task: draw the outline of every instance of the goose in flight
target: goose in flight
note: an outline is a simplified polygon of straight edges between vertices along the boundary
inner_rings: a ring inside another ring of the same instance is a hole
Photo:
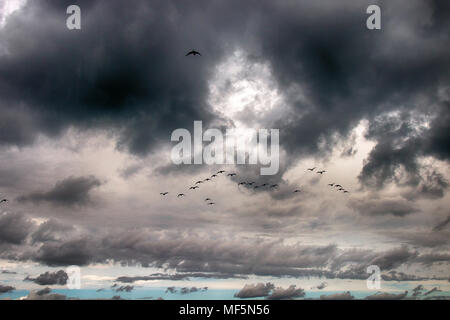
[[[207,205],[214,205],[216,203],[212,202],[208,202],[210,203],[207,203]]]
[[[309,168],[306,170],[313,171],[317,168],[315,167],[311,168]]]
[[[210,178],[206,178],[206,179],[203,180],[205,181],[211,181],[211,179]]]
[[[271,188],[277,188],[278,186],[278,184],[274,184],[269,187]]]
[[[336,184],[335,187],[339,188],[343,188],[342,187],[340,184]]]
[[[251,185],[250,186],[254,184],[256,182],[247,182],[247,185]]]
[[[193,55],[196,56],[194,55],[199,55],[201,56],[200,52],[199,52],[195,50],[192,50],[188,52],[185,56]]]
[[[326,172],[325,170],[320,170],[322,171],[317,171],[318,174],[322,174]]]
[[[198,181],[194,184],[199,184],[203,183],[203,181]]]
[[[226,175],[232,177],[236,175],[236,173],[230,173]]]
[[[217,174],[214,174],[210,177],[212,178],[217,177]]]
[[[182,193],[181,193],[176,196],[178,197],[182,197],[186,195]]]
[[[5,203],[9,201],[8,199],[2,199],[1,201],[0,199],[0,203],[6,202]]]
[[[330,184],[327,185],[329,186],[334,186],[334,183],[330,183]]]
[[[213,199],[207,198],[203,201],[213,201],[211,200]]]
[[[200,187],[196,186],[193,186],[188,189],[190,190],[194,190]]]
[[[240,182],[239,181],[238,186],[248,184],[245,182]]]
[[[269,184],[265,183],[260,186],[262,187],[267,186]]]
[[[292,192],[295,193],[301,192],[301,190],[297,189]]]
[[[168,192],[161,192],[160,195],[164,196],[168,194]]]
[[[217,172],[217,174],[224,173],[226,172],[223,170],[221,170]]]
[[[349,191],[344,190],[343,193],[349,193]]]

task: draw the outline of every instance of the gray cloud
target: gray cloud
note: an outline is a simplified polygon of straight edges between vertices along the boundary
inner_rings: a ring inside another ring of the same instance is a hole
[[[264,297],[268,296],[271,291],[275,288],[273,284],[271,283],[260,283],[256,284],[245,284],[243,288],[241,290],[234,294],[235,297],[242,298],[247,298]]]
[[[63,270],[58,270],[60,271],[52,272],[46,272],[42,274],[35,278],[32,278],[28,276],[23,280],[27,281],[31,281],[37,283],[35,284],[44,285],[64,285],[67,283],[68,277],[67,273]]]
[[[189,280],[192,278],[207,278],[222,279],[239,278],[244,279],[247,277],[232,274],[212,273],[191,272],[187,273],[168,274],[158,273],[152,274],[148,276],[122,276],[118,277],[115,281],[125,283],[132,283],[136,281],[142,281],[163,280],[169,280],[173,281],[182,280]]]
[[[63,206],[82,206],[91,203],[90,191],[95,188],[100,186],[102,184],[95,176],[88,176],[86,177],[69,177],[56,183],[56,184],[53,188],[46,192],[36,192],[19,197],[18,200],[24,202],[30,201],[34,203],[47,202]]]
[[[375,294],[367,296],[365,299],[370,300],[399,300],[403,299],[407,296],[408,292],[409,291],[405,291],[404,293],[395,294],[382,292],[379,292]]]
[[[414,205],[407,201],[403,199],[362,199],[358,200],[353,200],[349,205],[353,208],[358,212],[363,215],[376,216],[384,215],[403,216],[418,212],[418,209]]]
[[[290,299],[304,297],[305,293],[303,289],[301,288],[296,288],[296,285],[292,285],[285,289],[281,287],[277,287],[273,289],[271,294],[266,298],[272,300]]]
[[[0,294],[7,293],[15,290],[15,288],[11,286],[5,286],[0,284]]]
[[[180,289],[180,293],[183,294],[187,294],[197,292],[202,292],[207,291],[207,287],[183,287]]]
[[[320,298],[322,300],[351,300],[355,298],[353,297],[349,291],[346,292],[333,294],[327,295],[321,295]]]
[[[131,292],[134,288],[134,286],[127,285],[125,286],[119,286],[115,288],[115,291],[118,292]]]
[[[13,244],[20,244],[27,238],[28,234],[31,230],[33,225],[29,220],[29,219],[22,214],[14,213],[0,213],[0,243]]]

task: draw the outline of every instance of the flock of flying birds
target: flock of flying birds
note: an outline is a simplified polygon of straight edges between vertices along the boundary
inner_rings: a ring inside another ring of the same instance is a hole
[[[272,184],[264,183],[260,185],[255,185],[256,182],[252,181],[248,182],[246,181],[242,181],[237,183],[237,187],[243,186],[247,186],[256,190],[262,188],[266,188],[267,190],[271,190],[279,188],[279,184]],[[193,186],[190,186],[188,190],[194,191],[200,187],[199,185],[205,183],[213,181],[212,180],[227,172],[224,170],[220,170],[213,174],[209,177],[205,178],[206,179],[196,181]],[[349,193],[349,191],[345,190],[343,186],[339,184],[333,182],[328,184],[328,186],[336,188],[336,190],[345,193]],[[313,171],[317,168],[315,167],[309,168],[306,170],[322,175],[327,171],[324,170]],[[203,199],[207,205],[216,205],[210,197]],[[184,193],[178,193],[176,198],[181,198],[187,195]],[[160,196],[166,196],[170,193],[167,191],[160,192]],[[229,173],[225,176],[230,177],[236,176],[236,173]],[[295,189],[292,193],[298,193],[302,191],[299,189]]]

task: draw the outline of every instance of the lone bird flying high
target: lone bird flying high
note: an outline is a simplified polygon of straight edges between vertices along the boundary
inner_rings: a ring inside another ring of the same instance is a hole
[[[185,56],[193,55],[196,56],[194,55],[199,55],[201,56],[200,52],[199,52],[195,50],[192,50],[188,52]]]

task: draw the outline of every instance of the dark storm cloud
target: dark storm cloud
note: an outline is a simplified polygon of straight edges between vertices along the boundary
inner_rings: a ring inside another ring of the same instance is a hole
[[[446,254],[435,252],[421,254],[405,246],[383,251],[339,249],[335,246],[316,246],[297,244],[287,244],[282,241],[250,239],[229,239],[201,237],[197,235],[180,234],[169,232],[153,233],[135,230],[128,232],[113,233],[103,232],[93,232],[99,236],[84,234],[71,235],[68,239],[52,240],[39,244],[38,249],[33,250],[19,249],[7,249],[2,252],[2,257],[14,260],[33,260],[49,266],[82,265],[112,261],[117,263],[148,266],[175,270],[176,274],[155,274],[147,276],[119,276],[116,281],[124,283],[132,283],[136,281],[157,280],[188,280],[192,278],[240,278],[244,279],[249,275],[267,276],[316,277],[347,279],[368,279],[367,267],[374,264],[380,267],[387,280],[412,278],[401,273],[387,273],[402,266],[417,263],[425,265],[446,264],[450,262],[450,257]]]
[[[118,147],[136,154],[146,154],[162,142],[167,142],[172,130],[179,127],[190,128],[193,120],[203,120],[207,123],[215,117],[207,107],[208,83],[213,69],[225,55],[237,48],[247,51],[248,58],[269,63],[279,89],[293,111],[273,126],[282,128],[280,140],[290,158],[283,167],[288,168],[297,156],[326,154],[342,138],[348,138],[350,130],[362,119],[368,118],[372,126],[377,116],[393,111],[428,113],[431,117],[430,127],[419,131],[414,125],[408,130],[394,131],[394,136],[386,140],[376,135],[367,135],[378,143],[367,160],[360,178],[365,185],[373,180],[379,186],[392,179],[396,167],[401,166],[413,177],[420,167],[416,160],[419,156],[428,155],[444,160],[449,156],[449,118],[447,98],[436,95],[449,80],[448,69],[448,5],[437,1],[419,2],[418,10],[406,14],[397,1],[383,3],[382,30],[370,31],[366,29],[366,8],[375,1],[347,1],[293,2],[286,4],[270,1],[209,1],[183,2],[162,1],[129,3],[99,0],[79,3],[82,9],[82,31],[70,31],[65,28],[65,8],[72,2],[29,2],[19,15],[10,18],[0,33],[1,44],[10,53],[0,57],[0,108],[3,113],[1,143],[9,145],[25,145],[33,142],[39,132],[55,137],[71,125],[80,128],[114,128],[118,138]],[[185,57],[184,53],[193,47],[202,52],[202,57]],[[406,30],[408,37],[396,30]]]
[[[350,201],[350,206],[362,215],[374,216],[387,215],[399,216],[400,217],[414,213],[420,211],[411,203],[403,199],[385,199],[364,199],[354,200]]]
[[[41,273],[38,277],[34,278],[28,276],[23,280],[26,281],[31,281],[37,284],[42,285],[64,285],[67,283],[68,277],[67,273],[63,270],[60,270],[56,272],[46,272],[42,274]]]
[[[47,202],[58,205],[65,206],[81,206],[91,203],[90,191],[102,184],[95,176],[87,176],[85,177],[69,177],[56,183],[53,188],[46,192],[36,192],[25,195],[18,198],[18,201],[25,202],[29,201],[34,203]]]
[[[11,17],[0,33],[1,44],[10,54],[0,57],[0,107],[3,113],[1,143],[23,145],[33,142],[39,132],[54,137],[72,125],[82,128],[114,128],[118,136],[118,147],[136,154],[145,154],[161,140],[168,142],[172,131],[179,127],[187,127],[194,120],[208,121],[212,116],[206,107],[207,81],[211,68],[221,56],[225,40],[225,30],[215,30],[225,25],[226,19],[216,19],[213,13],[221,12],[231,18],[242,15],[240,11],[232,12],[224,4],[198,3],[182,3],[137,1],[129,4],[118,1],[78,1],[82,11],[82,31],[68,31],[65,24],[66,8],[73,2],[67,1],[56,2],[44,1],[40,3],[28,2],[17,17]],[[202,57],[184,57],[185,53],[193,47],[204,53]],[[198,8],[203,8],[205,20],[198,20]],[[29,66],[24,67],[25,60]]]
[[[13,244],[17,245],[22,243],[27,237],[29,232],[32,230],[33,224],[27,217],[22,214],[16,213],[2,213],[0,216],[0,244],[4,243],[9,244]]]
[[[87,239],[76,239],[63,242],[49,242],[42,244],[34,258],[37,261],[50,266],[85,265],[93,261],[93,250],[95,250],[93,246],[99,244]],[[101,250],[97,253],[101,254]]]
[[[448,155],[443,151],[449,141],[448,128],[447,135],[440,133],[435,138],[435,133],[428,131],[434,131],[441,127],[442,118],[449,120],[448,111],[448,101],[445,106],[437,110],[435,117],[430,124],[430,130],[416,124],[417,119],[405,112],[399,115],[383,116],[375,119],[370,125],[367,137],[378,141],[377,145],[372,149],[360,175],[359,179],[366,185],[371,185],[380,188],[388,182],[394,182],[418,187],[416,195],[432,199],[442,197],[449,184],[440,172],[424,168],[426,172],[420,173],[421,167],[418,162],[418,157],[430,155],[442,160],[448,160]],[[439,146],[430,147],[431,141],[436,144],[435,140],[440,141]],[[404,170],[405,176],[397,175],[399,169]]]
[[[306,98],[301,99],[289,98],[295,109],[292,115],[279,125],[282,130],[280,140],[290,152],[302,154],[308,153],[319,154],[330,150],[336,142],[335,133],[346,137],[353,126],[363,118],[368,118],[371,124],[378,115],[395,110],[402,110],[407,114],[421,107],[422,101],[417,98],[425,96],[430,107],[428,111],[433,115],[430,128],[419,133],[413,125],[410,130],[394,131],[397,137],[386,139],[368,135],[379,143],[372,152],[360,177],[363,183],[373,178],[378,186],[393,177],[395,166],[403,165],[407,172],[414,175],[419,167],[415,158],[422,155],[432,155],[448,161],[448,146],[449,134],[448,107],[446,99],[437,97],[436,92],[449,81],[446,71],[449,65],[448,54],[449,42],[440,40],[442,35],[447,34],[448,22],[442,22],[442,15],[437,15],[438,1],[428,2],[424,5],[431,10],[433,31],[424,24],[414,22],[429,18],[418,11],[413,17],[402,15],[397,1],[383,4],[383,26],[381,32],[371,32],[365,29],[363,12],[369,3],[362,1],[347,7],[341,2],[333,4],[329,2],[299,5],[299,10],[294,10],[289,6],[278,8],[266,22],[278,27],[267,28],[264,37],[264,58],[269,60],[279,84],[282,88],[299,86]],[[397,37],[394,33],[400,24],[414,33],[413,38]],[[408,139],[407,143],[399,149],[401,139]],[[428,49],[424,43],[433,43],[432,49]],[[413,147],[415,142],[419,142],[419,146]]]
[[[56,241],[67,234],[67,232],[73,230],[73,226],[66,225],[55,219],[51,219],[41,224],[31,236],[31,239],[33,243],[41,242]]]

